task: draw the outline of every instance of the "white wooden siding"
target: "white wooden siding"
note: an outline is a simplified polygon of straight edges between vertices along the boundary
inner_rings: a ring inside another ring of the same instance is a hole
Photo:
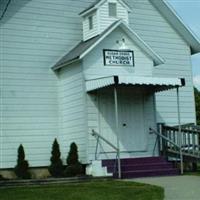
[[[93,12],[93,13],[89,15],[86,17],[84,17],[83,22],[83,39],[84,41],[89,39],[99,34],[98,25],[98,21],[99,23],[97,16],[97,12]],[[90,17],[94,18],[92,19],[93,21],[93,27],[90,31],[89,26],[89,17]]]
[[[65,159],[68,153],[71,142],[76,142],[79,151],[79,155],[80,161],[85,163],[87,158],[86,153],[87,137],[86,139],[87,123],[86,125],[87,120],[86,117],[87,117],[85,109],[85,92],[84,83],[81,65],[79,62],[70,66],[61,69],[58,74],[59,82],[59,97],[60,129],[60,139],[62,142],[62,151],[63,159]]]
[[[100,29],[99,27],[100,32],[102,32],[109,26],[114,22],[117,20],[122,19],[127,23],[128,23],[128,12],[125,7],[123,7],[119,2],[118,4],[116,0],[112,0],[105,2],[99,9],[99,21]],[[117,3],[117,17],[109,17],[108,4],[110,2]]]
[[[166,63],[159,67],[154,68],[153,75],[163,77],[177,77],[186,79],[186,87],[181,88],[180,92],[181,110],[181,123],[190,123],[196,121],[195,116],[194,96],[193,91],[192,75],[192,71],[190,49],[186,43],[181,37],[153,6],[149,1],[136,1],[128,0],[127,3],[131,6],[134,11],[130,15],[129,21],[131,28],[135,30],[156,52],[165,59]],[[174,125],[178,123],[177,114],[176,97],[175,99],[176,94],[173,90],[165,92],[159,93],[156,95],[157,107],[157,117],[160,122],[164,122],[168,124]],[[170,101],[169,103],[168,98]]]
[[[110,35],[106,37],[106,39],[101,42],[98,46],[85,57],[83,62],[84,68],[84,72],[86,77],[87,78],[85,79],[93,77],[91,76],[98,77],[102,76],[103,77],[111,75],[131,75],[152,76],[153,61],[148,56],[144,54],[140,48],[131,40],[121,28],[117,28],[117,29],[113,31]],[[120,45],[116,43],[116,40],[119,40],[121,43],[123,38],[125,39],[125,43],[128,49],[133,50],[134,54],[134,66],[130,67],[131,66],[104,66],[103,59],[103,49],[119,49]]]
[[[131,152],[127,152],[123,151],[121,154],[122,157],[131,157],[148,156],[152,156],[156,138],[153,134],[149,135],[149,127],[155,128],[156,127],[156,123],[155,119],[154,110],[153,96],[152,94],[144,93],[143,96],[143,100],[144,124],[144,129],[146,137],[147,146],[144,151]],[[109,135],[106,138],[111,141],[115,146],[116,144],[116,138],[112,136],[114,135],[113,130],[110,129],[107,125],[106,118],[104,123],[104,120],[100,119],[101,118],[101,114],[99,111],[99,107],[101,99],[98,94],[102,92],[100,91],[97,93],[92,94],[88,94],[87,100],[88,116],[88,132],[91,133],[92,129],[93,129],[105,137],[106,133],[102,133],[102,131],[100,125],[101,123],[101,126],[107,127],[107,134],[109,131]],[[96,140],[90,133],[89,135],[88,152],[89,160],[93,160],[95,158]],[[102,152],[102,153],[98,154],[98,158],[105,159],[112,158],[113,160],[116,156],[116,153],[115,153],[112,148],[108,147],[101,141],[99,142],[104,146],[104,150],[107,149],[112,152],[113,151],[113,153],[109,153],[107,152],[103,154],[102,149],[100,144],[98,151]],[[131,88],[133,89],[126,89],[128,88],[122,90],[125,91],[129,90],[130,94],[131,92],[133,96],[137,95],[141,93],[141,91]],[[112,101],[112,96],[114,99],[113,92],[113,88],[112,90],[111,88],[106,90],[108,95],[107,100],[111,100]],[[155,155],[157,155],[157,152],[155,151]],[[120,99],[124,97],[120,96]],[[107,108],[111,111],[112,109]],[[110,104],[112,104],[114,107],[113,103]],[[113,117],[114,119],[114,114]]]
[[[61,146],[64,153],[63,158],[65,162],[68,142],[62,143],[59,136],[63,137],[59,132],[57,82],[58,80],[51,68],[57,61],[63,55],[82,39],[82,24],[81,19],[78,14],[83,8],[88,6],[93,1],[70,1],[60,0],[56,1],[48,0],[24,0],[22,1],[12,1],[3,18],[0,23],[0,41],[1,45],[0,50],[1,55],[0,68],[0,81],[1,98],[0,109],[1,115],[0,124],[1,129],[0,140],[0,168],[7,168],[15,166],[17,157],[17,149],[20,143],[24,145],[27,159],[29,160],[30,166],[47,166],[49,163],[51,148],[54,138],[57,137]]]
[[[0,168],[12,167],[16,164],[17,152],[17,148],[21,142],[25,147],[26,154],[31,166],[41,166],[48,165],[52,143],[54,138],[60,135],[59,131],[57,90],[56,86],[58,81],[55,75],[50,68],[56,63],[58,59],[64,55],[78,43],[82,38],[82,22],[79,13],[90,5],[95,0],[80,0],[76,1],[66,0],[25,0],[21,1],[12,1],[0,25],[0,50],[1,56],[0,63],[1,115],[0,125],[1,129],[0,140]],[[187,86],[181,90],[180,94],[181,104],[181,117],[182,123],[195,122],[194,101],[192,79],[190,49],[180,36],[151,4],[148,0],[143,1],[133,0],[124,0],[131,7],[132,11],[129,15],[129,20],[131,28],[135,31],[157,52],[167,61],[166,64],[155,68],[154,72],[155,76],[170,77],[185,77]],[[159,120],[172,124],[177,124],[176,111],[176,98],[174,92],[171,91],[157,94],[157,108]],[[21,118],[26,119],[26,123],[19,123]],[[76,95],[71,95],[71,102]],[[78,126],[70,130],[78,130]],[[42,123],[37,123],[39,118]],[[62,147],[62,140],[59,141]],[[91,124],[96,123],[91,120]]]
[[[98,103],[98,98],[96,94],[87,94],[87,102],[86,106],[87,110],[88,128],[88,139],[87,148],[88,162],[95,159],[95,152],[96,144],[96,140],[91,134],[93,129],[99,133],[100,132],[99,121]]]

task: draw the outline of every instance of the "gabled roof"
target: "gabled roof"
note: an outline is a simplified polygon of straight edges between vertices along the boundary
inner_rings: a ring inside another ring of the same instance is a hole
[[[97,9],[105,2],[107,1],[105,0],[97,0],[93,3],[87,8],[80,13],[79,14],[80,16],[84,16],[89,13]],[[131,10],[127,4],[122,0],[116,0],[123,5],[128,11],[129,12],[131,12]]]
[[[181,18],[180,18],[171,6],[166,1],[162,0],[150,0],[152,3],[168,21],[173,27],[183,38],[190,47],[191,49],[191,54],[195,54],[200,52],[200,41],[197,36],[193,33],[187,25],[185,25]],[[82,16],[98,8],[105,0],[97,0],[86,9],[79,14]],[[123,1],[119,1],[121,2],[130,10],[129,6],[125,3]]]
[[[94,48],[102,41],[104,40],[104,38],[114,31],[117,27],[121,27],[125,32],[136,44],[141,49],[154,61],[154,66],[159,65],[164,63],[164,60],[145,43],[133,30],[128,27],[128,25],[121,20],[115,22],[99,35],[86,41],[82,41],[76,46],[68,53],[55,64],[52,69],[55,70],[79,60],[83,58]]]
[[[183,38],[190,47],[191,49],[191,54],[199,53],[200,51],[200,41],[197,37],[191,30],[188,26],[186,26],[182,20],[176,13],[172,7],[166,1],[162,0],[150,0],[152,3],[160,12],[167,20],[173,27]]]

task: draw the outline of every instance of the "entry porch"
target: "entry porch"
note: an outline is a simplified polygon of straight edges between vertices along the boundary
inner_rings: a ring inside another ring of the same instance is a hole
[[[175,78],[161,78],[139,77],[134,77],[113,76],[109,77],[86,80],[86,89],[88,93],[88,123],[90,136],[89,137],[89,144],[88,153],[90,161],[99,160],[114,160],[118,170],[118,177],[121,177],[121,159],[153,157],[159,156],[159,150],[158,146],[155,146],[157,138],[156,134],[149,134],[149,127],[156,129],[157,125],[156,114],[156,106],[155,93],[170,89],[176,89],[177,93],[177,117],[180,123],[179,98],[179,87],[184,86],[184,80]]]

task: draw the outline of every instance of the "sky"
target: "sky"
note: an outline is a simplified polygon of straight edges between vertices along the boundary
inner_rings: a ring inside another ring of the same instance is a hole
[[[200,41],[200,0],[167,0],[169,4],[173,7],[176,12],[183,21],[192,31],[197,37]],[[200,53],[199,53],[192,56],[193,74],[194,85],[200,90]]]

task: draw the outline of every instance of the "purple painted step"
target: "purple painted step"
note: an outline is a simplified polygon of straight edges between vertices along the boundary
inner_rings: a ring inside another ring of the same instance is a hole
[[[152,163],[156,163],[165,162],[167,161],[163,158],[165,157],[144,157],[140,158],[127,158],[121,159],[121,165],[126,164],[124,165],[131,164],[137,164]],[[110,159],[108,160],[102,160],[102,165],[105,166],[112,165],[116,163],[116,159]]]
[[[164,157],[144,157],[142,158],[129,158],[121,159],[121,166],[122,178],[134,178],[138,177],[157,176],[176,175],[180,174],[179,173],[177,169],[173,168],[173,165],[169,162],[164,159]],[[117,164],[116,160],[112,159],[113,160],[102,160],[102,166],[106,166],[109,173],[113,173],[113,177],[117,177],[116,169],[117,165]]]
[[[151,170],[166,169],[173,168],[172,164],[170,163],[154,163],[152,164],[147,164],[141,165],[143,164],[133,165],[121,165],[121,170],[124,171],[128,171],[143,170]],[[114,166],[107,166],[107,170],[109,173],[113,173],[115,169],[114,170]]]
[[[122,172],[122,178],[126,178],[127,179],[131,178],[146,177],[164,176],[169,176],[178,175],[179,173],[177,169],[161,169],[157,170],[140,170],[136,171]],[[117,172],[116,174],[113,175],[116,179],[118,176]]]

